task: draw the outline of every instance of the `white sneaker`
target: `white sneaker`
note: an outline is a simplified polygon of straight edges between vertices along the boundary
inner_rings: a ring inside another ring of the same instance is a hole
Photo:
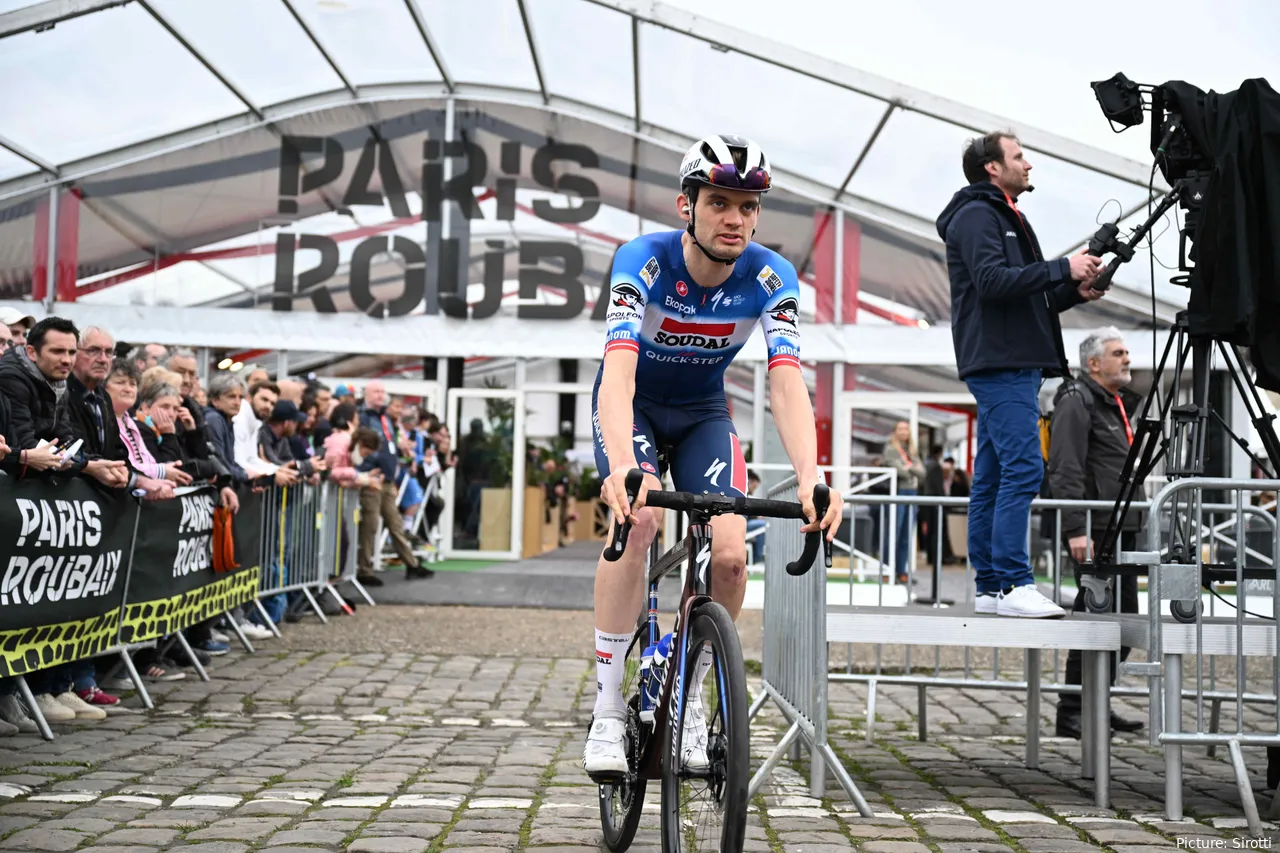
[[[700,697],[690,696],[686,706],[683,721],[683,731],[681,741],[681,754],[683,763],[686,769],[697,772],[705,771],[709,768],[708,745],[708,732],[705,714]]]
[[[1063,618],[1066,614],[1064,610],[1041,593],[1033,583],[1015,588],[1008,593],[1002,594],[999,598],[996,611],[998,615],[1027,618]]]
[[[107,713],[103,708],[87,703],[71,690],[52,698],[64,707],[72,712],[75,719],[82,719],[99,720],[106,719]]]
[[[9,694],[0,696],[0,720],[17,728],[19,732],[32,733],[39,731],[37,725],[28,715],[25,709],[20,703],[16,695]]]
[[[215,642],[229,644],[231,639],[224,633],[216,629],[211,629],[211,637]]]
[[[974,609],[975,613],[984,614],[996,614],[998,609],[998,596],[995,594],[979,594],[976,596]]]
[[[274,634],[267,628],[248,621],[238,623],[241,630],[248,639],[253,640],[264,640],[273,638]]]
[[[75,719],[77,715],[75,711],[59,702],[52,694],[37,694],[35,698],[38,710],[47,722],[67,722]]]
[[[594,721],[584,746],[583,765],[587,773],[592,775],[596,774],[625,773],[629,769],[625,748],[625,720],[620,717],[597,717]]]

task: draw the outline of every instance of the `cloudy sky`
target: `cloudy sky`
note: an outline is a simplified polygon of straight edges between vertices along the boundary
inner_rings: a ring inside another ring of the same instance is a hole
[[[1165,0],[1160,3],[1090,0],[1068,3],[975,4],[928,0],[895,0],[889,3],[864,0],[787,0],[783,15],[778,0],[666,0],[677,7],[769,37],[834,60],[1046,130],[1149,162],[1146,132],[1135,129],[1114,135],[1099,109],[1089,83],[1122,71],[1133,81],[1152,84],[1180,78],[1205,90],[1233,91],[1244,78],[1265,77],[1280,87],[1280,4],[1270,0]]]

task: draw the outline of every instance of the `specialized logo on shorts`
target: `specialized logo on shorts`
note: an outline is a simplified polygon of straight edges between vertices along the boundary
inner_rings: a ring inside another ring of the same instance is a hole
[[[678,280],[675,287],[678,294],[682,297],[688,296],[688,285],[682,280]]]
[[[762,286],[768,295],[771,296],[779,289],[783,286],[783,282],[770,266],[766,265],[760,272],[757,277]]]
[[[639,445],[639,452],[646,453],[650,447],[650,442],[645,434],[640,434],[633,436],[633,442],[637,445]]]
[[[660,268],[655,256],[651,257],[640,271],[639,276],[649,288],[652,288],[654,283],[658,279],[660,272]]]
[[[729,347],[736,323],[701,323],[683,322],[669,317],[664,319],[659,330],[655,335],[654,340],[657,344],[674,347],[690,347],[696,349],[721,349]]]
[[[719,488],[718,478],[727,464],[717,457],[704,474],[704,476],[709,478],[710,485]]]

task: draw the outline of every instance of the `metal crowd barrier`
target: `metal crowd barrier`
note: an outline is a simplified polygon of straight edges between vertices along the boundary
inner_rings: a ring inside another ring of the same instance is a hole
[[[263,599],[294,593],[300,593],[323,624],[328,622],[327,617],[315,596],[316,592],[322,593],[330,581],[332,562],[324,557],[326,491],[349,491],[354,493],[346,498],[359,502],[354,490],[344,490],[325,482],[318,486],[301,482],[292,486],[271,488],[264,496],[261,577],[259,597],[255,604],[270,629],[279,636],[279,632],[263,605]]]
[[[811,756],[811,792],[814,797],[823,797],[827,764],[864,818],[874,815],[859,789],[827,742],[826,617],[826,570],[820,563],[802,577],[790,577],[784,565],[804,548],[799,520],[770,520],[765,557],[766,588],[769,601],[764,611],[763,690],[750,708],[749,719],[754,718],[768,699],[773,699],[791,726],[749,783],[748,797],[753,797],[787,751],[803,741]],[[795,476],[767,490],[770,499],[795,501],[798,496]],[[821,671],[803,663],[817,660],[824,662]]]
[[[338,487],[326,482],[322,488],[319,521],[317,525],[319,563],[324,580],[323,589],[346,613],[351,610],[336,588],[343,584],[351,584],[370,607],[376,604],[358,578],[358,525],[360,508],[359,489]]]
[[[851,643],[845,673],[828,672],[828,649],[818,641],[818,614],[828,613],[827,584],[815,585],[817,572],[799,580],[774,574],[799,535],[783,523],[771,520],[766,531],[765,693],[753,705],[753,714],[771,697],[782,709],[792,727],[752,783],[757,787],[787,749],[804,742],[814,754],[812,788],[821,796],[825,739],[827,680],[868,683],[867,740],[874,737],[876,688],[879,683],[917,686],[920,705],[920,738],[927,738],[925,706],[927,687],[1030,691],[1033,670],[1023,668],[1023,680],[1001,679],[999,648],[993,648],[991,678],[974,678],[970,647],[964,647],[963,677],[943,676],[940,647],[935,650],[932,676],[913,672],[910,645],[905,645],[904,675],[884,672],[882,643],[876,643],[876,665],[873,673],[854,673]],[[1245,704],[1270,704],[1276,707],[1277,733],[1280,729],[1276,687],[1280,687],[1280,662],[1275,667],[1271,692],[1248,691],[1242,659],[1250,655],[1276,655],[1277,639],[1273,621],[1244,619],[1246,584],[1240,582],[1237,618],[1228,620],[1229,636],[1213,625],[1217,597],[1209,597],[1207,622],[1199,605],[1194,610],[1201,627],[1158,619],[1159,607],[1150,608],[1148,617],[1121,617],[1123,645],[1150,650],[1148,660],[1159,662],[1163,653],[1170,680],[1181,686],[1181,654],[1198,654],[1196,688],[1178,693],[1197,702],[1197,732],[1184,733],[1166,723],[1166,733],[1158,735],[1161,721],[1176,716],[1158,691],[1160,678],[1146,669],[1154,664],[1125,664],[1118,672],[1149,676],[1151,684],[1113,686],[1111,695],[1147,696],[1151,702],[1153,745],[1165,744],[1170,770],[1166,778],[1171,791],[1181,784],[1180,744],[1189,743],[1229,746],[1251,825],[1256,829],[1256,811],[1239,756],[1240,743],[1280,746],[1280,735],[1218,734],[1222,702],[1235,700],[1239,730]],[[1175,520],[1167,509],[1173,495],[1188,490],[1237,490],[1236,503],[1196,503],[1183,517],[1200,520],[1187,526],[1194,534],[1195,573],[1204,562],[1242,554],[1251,566],[1280,566],[1280,540],[1276,515],[1244,502],[1241,490],[1275,491],[1280,483],[1260,480],[1232,481],[1206,479],[1174,481],[1149,502],[1135,502],[1130,512],[1147,512],[1148,563],[1157,558]],[[851,493],[844,498],[855,518],[857,505],[886,508],[891,517],[878,542],[860,550],[856,525],[851,523],[848,541],[837,540],[837,547],[849,556],[850,606],[857,559],[871,565],[877,581],[877,605],[884,606],[885,588],[895,586],[893,565],[884,566],[882,542],[896,529],[894,504],[923,506],[935,513],[940,533],[933,546],[934,609],[946,607],[941,595],[943,511],[966,512],[968,499],[931,496],[874,495]],[[1036,500],[1032,512],[1053,512],[1046,565],[1053,579],[1054,600],[1060,600],[1064,568],[1061,513],[1067,509],[1085,510],[1087,529],[1093,530],[1093,512],[1110,513],[1112,502]],[[1041,693],[1081,692],[1081,686],[1062,683],[1060,654],[1055,650],[1052,682],[1037,685]],[[1236,679],[1231,689],[1218,689],[1215,654],[1232,657]],[[1078,595],[1120,582],[1085,576]],[[973,571],[966,563],[964,612],[972,608]],[[1267,591],[1275,614],[1280,614],[1280,583],[1271,582]],[[1169,819],[1180,818],[1180,788],[1169,799]],[[1185,594],[1185,578],[1173,591],[1167,581],[1163,602]],[[1176,625],[1179,647],[1169,646],[1168,623]],[[809,673],[795,662],[808,659],[822,668]],[[1148,597],[1159,595],[1159,579],[1148,583]],[[1114,593],[1106,602],[1118,614],[1120,596]],[[908,591],[916,575],[913,558],[908,565]],[[1205,727],[1204,700],[1212,709]],[[1201,601],[1195,587],[1186,600]],[[794,496],[794,481],[782,485]],[[908,602],[926,602],[909,593]],[[1039,536],[1033,517],[1031,537]],[[1211,631],[1206,644],[1204,626]]]
[[[441,535],[435,530],[427,530],[426,535],[422,534],[427,503],[439,491],[441,474],[436,472],[431,478],[424,489],[423,499],[409,529],[405,530],[405,536],[418,535],[427,545],[412,549],[412,554],[424,562],[438,562],[444,558],[440,548]],[[382,572],[382,565],[385,557],[384,552],[390,537],[390,533],[380,516],[375,542],[373,569]],[[410,474],[403,479],[397,492],[396,505],[398,510],[407,490]]]
[[[1280,645],[1275,618],[1280,614],[1280,538],[1276,535],[1277,518],[1269,516],[1268,555],[1248,547],[1246,493],[1280,491],[1280,480],[1239,480],[1208,478],[1188,478],[1168,483],[1151,501],[1153,515],[1160,518],[1166,506],[1171,510],[1171,536],[1154,525],[1147,531],[1146,550],[1129,555],[1129,559],[1149,565],[1147,619],[1128,620],[1134,643],[1148,649],[1148,663],[1126,665],[1128,672],[1148,676],[1152,706],[1151,744],[1164,747],[1166,778],[1165,814],[1170,821],[1182,819],[1182,746],[1226,744],[1250,832],[1261,835],[1261,821],[1242,753],[1242,745],[1280,747],[1280,703],[1274,702],[1280,691]],[[1233,657],[1235,665],[1233,690],[1228,692],[1235,703],[1235,732],[1219,732],[1220,695],[1206,725],[1204,700],[1221,691],[1205,690],[1204,660],[1213,654]],[[1258,698],[1275,703],[1272,719],[1273,731],[1245,732],[1244,707],[1252,699],[1248,691],[1247,661],[1251,657],[1271,657],[1271,696]],[[1184,522],[1199,516],[1205,490],[1234,494],[1234,547],[1226,560],[1221,559],[1221,540],[1214,530],[1207,545],[1204,525]],[[1234,617],[1219,617],[1205,611],[1201,592],[1204,563],[1232,566],[1234,576],[1222,583],[1235,585]],[[1195,655],[1194,731],[1184,731],[1183,657]],[[1272,606],[1269,618],[1249,611],[1250,583],[1246,581],[1246,567],[1267,577],[1257,585]],[[1173,545],[1181,545],[1185,562],[1173,562]],[[1279,816],[1280,796],[1272,804],[1272,817]],[[1157,711],[1163,706],[1163,731]],[[1165,618],[1166,601],[1171,618]]]

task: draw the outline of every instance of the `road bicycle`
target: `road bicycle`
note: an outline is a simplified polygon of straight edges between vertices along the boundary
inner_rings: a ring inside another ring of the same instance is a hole
[[[624,774],[599,774],[592,777],[599,787],[601,821],[607,848],[615,853],[628,850],[638,828],[647,782],[661,779],[661,843],[664,853],[700,850],[733,853],[742,851],[745,840],[749,776],[749,727],[746,675],[736,627],[725,608],[711,599],[712,516],[727,514],[807,521],[800,503],[718,495],[650,490],[644,504],[690,514],[686,538],[658,558],[656,540],[648,555],[648,610],[641,617],[625,656],[623,689],[628,709],[625,740],[629,770]],[[682,741],[694,667],[703,648],[713,653],[707,686],[700,687],[707,731],[707,768],[689,769],[682,760]],[[642,652],[659,644],[658,581],[683,565],[688,569],[665,667],[642,666]],[[807,534],[802,555],[785,568],[794,577],[808,572],[821,546],[827,568],[831,565],[830,544],[821,531]],[[616,525],[603,556],[614,562],[624,553],[631,524]],[[644,478],[640,470],[632,470],[625,479],[628,501],[634,503]],[[831,497],[826,485],[815,487],[814,504],[818,519],[825,515]],[[650,716],[641,695],[655,696]]]

